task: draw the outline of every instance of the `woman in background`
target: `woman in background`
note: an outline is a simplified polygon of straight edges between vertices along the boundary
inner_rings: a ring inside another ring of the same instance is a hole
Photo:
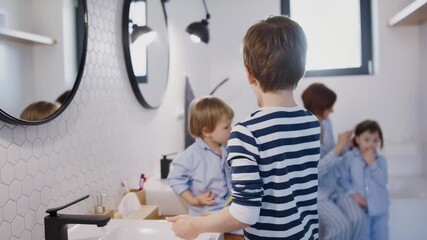
[[[318,204],[320,239],[329,240],[344,240],[348,239],[357,240],[364,240],[363,236],[365,220],[363,211],[353,199],[343,194],[343,190],[338,186],[338,182],[340,175],[340,166],[342,163],[341,155],[345,152],[351,140],[352,130],[345,131],[339,134],[337,142],[335,142],[331,121],[328,116],[333,112],[333,106],[338,98],[334,92],[323,84],[319,83],[314,83],[302,92],[302,98],[305,108],[315,114],[321,124],[321,143],[320,154],[321,158],[318,165],[319,190],[318,193]]]

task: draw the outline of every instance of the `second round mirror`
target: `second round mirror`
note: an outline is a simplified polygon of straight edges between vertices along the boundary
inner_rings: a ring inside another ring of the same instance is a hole
[[[132,88],[138,101],[146,108],[156,108],[160,106],[166,89],[168,80],[169,58],[169,46],[167,24],[167,20],[165,12],[164,0],[125,0],[124,3],[122,25],[122,34],[125,62]]]

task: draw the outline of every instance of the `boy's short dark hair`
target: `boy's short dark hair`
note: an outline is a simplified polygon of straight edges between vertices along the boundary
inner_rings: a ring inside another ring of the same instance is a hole
[[[336,93],[323,84],[321,83],[313,83],[303,91],[302,96],[303,103],[305,108],[317,116],[323,116],[326,109],[332,108],[336,101],[337,97]]]
[[[274,16],[260,22],[250,27],[247,32],[244,38],[243,53],[243,60],[245,65],[250,72],[260,84],[261,89],[265,92],[287,89],[294,89],[299,81],[303,76],[305,72],[307,45],[305,33],[299,24],[287,17],[283,16]]]

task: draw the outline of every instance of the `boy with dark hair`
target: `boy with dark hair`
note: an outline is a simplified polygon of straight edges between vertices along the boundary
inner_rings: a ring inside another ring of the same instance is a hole
[[[292,92],[304,74],[307,44],[304,32],[297,23],[284,16],[275,16],[262,21],[250,27],[244,38],[243,57],[249,82],[258,100],[259,109],[233,128],[228,143],[229,154],[228,161],[231,167],[232,201],[231,205],[213,214],[203,217],[175,216],[166,219],[173,223],[172,228],[176,235],[185,239],[193,239],[203,232],[227,232],[244,227],[245,239],[318,239],[317,190],[318,186],[317,171],[320,149],[320,126],[316,116],[296,104]]]

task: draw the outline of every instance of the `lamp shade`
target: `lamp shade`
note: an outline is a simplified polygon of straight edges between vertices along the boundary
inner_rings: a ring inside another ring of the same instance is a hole
[[[207,44],[209,41],[209,35],[208,24],[207,20],[203,20],[199,22],[194,22],[189,25],[186,29],[186,31],[190,34],[192,38],[195,42],[199,40]]]
[[[139,26],[135,24],[132,27],[133,30],[131,34],[131,42],[133,43],[140,38],[143,38],[147,45],[153,41],[156,38],[157,34],[157,33],[147,26]]]

